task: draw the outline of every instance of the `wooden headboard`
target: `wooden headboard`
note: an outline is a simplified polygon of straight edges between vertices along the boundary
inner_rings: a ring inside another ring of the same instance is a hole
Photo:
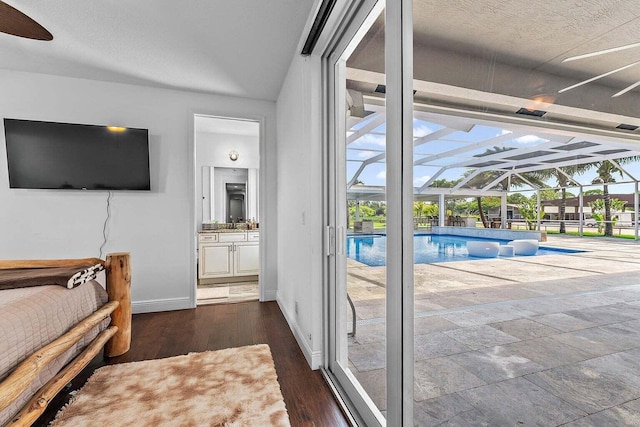
[[[111,322],[108,328],[104,330],[71,362],[38,391],[22,410],[9,422],[8,426],[29,426],[43,413],[49,403],[64,386],[88,365],[91,361],[103,348],[106,357],[114,357],[124,354],[130,349],[131,337],[131,299],[130,295],[131,277],[130,253],[111,253],[106,256],[106,260],[95,258],[52,260],[0,260],[0,269],[64,267],[85,266],[89,264],[104,264],[106,274],[106,290],[109,301],[61,336],[36,352],[20,363],[12,373],[0,383],[0,410],[6,407],[24,391],[46,366],[48,362],[55,359],[74,345],[90,330],[110,315]]]

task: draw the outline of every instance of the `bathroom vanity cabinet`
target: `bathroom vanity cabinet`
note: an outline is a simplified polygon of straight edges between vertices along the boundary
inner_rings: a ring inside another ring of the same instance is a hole
[[[198,258],[199,256],[198,273],[199,279],[204,279],[259,275],[259,235],[258,231],[227,230],[215,232],[199,232]]]

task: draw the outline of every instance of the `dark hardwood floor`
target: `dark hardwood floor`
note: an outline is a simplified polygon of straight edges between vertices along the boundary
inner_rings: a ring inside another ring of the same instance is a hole
[[[81,387],[94,370],[103,365],[169,357],[189,353],[266,343],[271,349],[280,385],[292,426],[348,426],[346,420],[319,371],[311,371],[276,302],[248,302],[243,303],[199,306],[197,309],[133,315],[132,328],[132,346],[130,351],[123,356],[105,360],[100,355],[75,379],[73,383],[52,402],[49,408],[34,425],[45,426],[54,418],[56,413],[68,400],[70,391]]]

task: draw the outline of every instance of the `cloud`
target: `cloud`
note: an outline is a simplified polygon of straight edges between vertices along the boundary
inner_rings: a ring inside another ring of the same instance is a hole
[[[414,178],[414,186],[416,187],[420,187],[426,183],[431,177],[428,175],[424,175],[426,176],[418,177]]]
[[[548,140],[539,137],[535,135],[526,135],[515,139],[516,142],[522,144],[529,144],[543,142],[547,142]]]
[[[364,144],[374,144],[383,147],[386,145],[386,137],[383,135],[369,134],[365,134],[353,142],[352,145],[357,146]]]
[[[433,133],[433,129],[423,124],[417,124],[414,122],[413,132],[413,136],[416,137],[422,137],[427,135]]]
[[[382,170],[376,174],[376,177],[377,179],[386,180],[386,170]]]
[[[368,159],[372,157],[377,154],[377,153],[370,151],[360,151],[359,153],[358,151],[357,157],[361,159]]]

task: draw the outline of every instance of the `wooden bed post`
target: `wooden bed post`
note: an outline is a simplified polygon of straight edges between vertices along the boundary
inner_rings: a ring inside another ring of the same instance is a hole
[[[130,349],[131,339],[131,321],[132,317],[131,300],[131,276],[130,253],[112,253],[107,255],[105,267],[106,271],[106,290],[110,301],[118,301],[120,304],[111,315],[111,325],[117,326],[118,330],[114,336],[106,343],[104,353],[106,357],[113,357],[121,355],[125,353]]]

